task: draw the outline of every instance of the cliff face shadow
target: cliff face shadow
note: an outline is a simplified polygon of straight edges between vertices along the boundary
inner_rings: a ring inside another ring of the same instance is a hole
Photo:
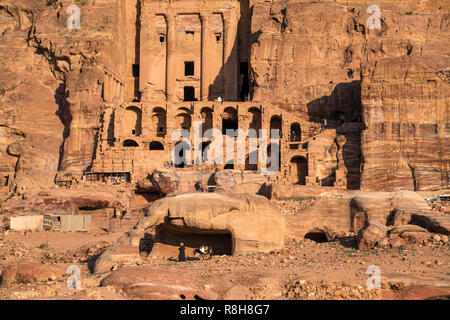
[[[208,89],[208,100],[211,101],[215,100],[219,97],[224,98],[228,101],[242,101],[251,100],[252,92],[252,87],[250,79],[251,68],[249,54],[250,46],[255,36],[250,34],[251,17],[252,15],[248,0],[243,0],[241,3],[241,15],[237,25],[236,36],[232,44],[232,49],[229,56],[220,69],[213,82]],[[236,94],[228,87],[237,84],[237,90]]]
[[[60,146],[59,152],[58,171],[61,171],[62,167],[62,163],[64,154],[64,149],[65,143],[70,134],[70,124],[72,120],[72,117],[70,113],[69,106],[67,100],[66,85],[62,83],[56,90],[54,96],[55,101],[58,106],[58,110],[55,113],[59,118],[64,127],[62,137],[63,139]]]
[[[362,121],[361,86],[361,80],[337,84],[330,96],[323,96],[308,103],[307,110],[310,121],[324,124],[326,119],[328,129],[336,129],[337,135],[344,135],[346,140],[342,151],[344,164],[347,169],[347,189],[360,189],[362,156],[361,153],[361,135],[364,125]]]

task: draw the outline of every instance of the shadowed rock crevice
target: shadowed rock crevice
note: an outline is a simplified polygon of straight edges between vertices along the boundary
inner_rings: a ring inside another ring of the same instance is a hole
[[[323,124],[326,119],[328,129],[336,129],[336,135],[341,135],[345,137],[345,142],[342,148],[343,164],[347,171],[347,189],[360,189],[362,157],[361,152],[361,136],[364,125],[362,121],[361,86],[361,81],[356,80],[349,83],[339,83],[333,90],[330,96],[324,96],[308,103],[307,108],[310,121]]]

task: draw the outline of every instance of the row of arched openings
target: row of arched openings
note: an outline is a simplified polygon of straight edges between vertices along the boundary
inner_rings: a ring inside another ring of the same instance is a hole
[[[140,108],[134,106],[126,107],[125,118],[126,135],[140,136],[142,131],[142,112]],[[222,134],[225,135],[229,129],[234,131],[238,129],[238,113],[235,107],[226,107],[222,115]],[[166,110],[160,107],[157,107],[152,110],[152,120],[156,125],[155,129],[158,137],[164,137],[167,132],[167,117]],[[185,107],[181,107],[177,111],[176,119],[178,128],[190,131],[192,123],[191,113],[189,109]],[[248,111],[251,115],[251,121],[248,128],[256,130],[259,137],[259,131],[262,126],[262,122],[261,111],[255,107],[251,107]],[[202,131],[205,132],[213,127],[213,110],[209,107],[205,107],[201,109],[202,125]],[[290,130],[290,141],[301,141],[301,127],[299,123],[292,123]],[[282,137],[282,118],[278,115],[273,115],[270,121],[270,130],[279,130],[279,136]]]
[[[301,156],[294,156],[290,162],[291,170],[290,174],[295,179],[295,183],[305,185],[306,183],[306,177],[308,174],[308,163],[306,158]],[[183,168],[187,163],[186,157],[191,148],[186,142],[181,141],[176,144],[175,151],[175,167],[179,168]],[[270,143],[267,148],[267,153],[268,161],[266,166],[268,170],[279,171],[281,162],[281,155],[279,151],[278,155],[278,165],[272,164],[270,160],[273,150],[279,149],[279,143]],[[258,152],[256,150],[247,155],[245,163],[245,170],[258,170]],[[162,143],[158,141],[152,141],[149,146],[149,150],[164,150],[164,147]],[[207,152],[210,147],[210,142],[202,142],[202,153],[203,161],[207,161]],[[137,147],[139,146],[137,142],[131,139],[128,139],[123,142],[123,147]],[[231,163],[227,163],[223,169],[234,169],[234,165]]]
[[[152,141],[149,145],[149,150],[164,150],[164,147],[162,143],[158,141]],[[125,141],[124,139],[123,146],[126,147],[139,147],[139,144],[134,140],[130,139],[126,139]]]

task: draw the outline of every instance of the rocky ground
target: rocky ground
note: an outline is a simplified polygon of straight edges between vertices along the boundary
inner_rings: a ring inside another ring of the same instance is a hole
[[[91,272],[93,264],[98,256],[105,248],[136,223],[138,218],[125,221],[117,232],[109,233],[101,228],[85,233],[34,232],[28,233],[9,233],[0,238],[0,267],[3,271],[3,286],[0,290],[0,299],[131,299],[154,298],[148,292],[148,283],[144,283],[145,275],[158,270],[158,274],[189,275],[190,286],[204,290],[204,297],[224,299],[418,299],[450,295],[450,261],[448,236],[431,233],[425,243],[396,248],[358,250],[354,248],[356,235],[349,233],[344,237],[327,242],[319,243],[308,239],[300,240],[289,239],[284,248],[263,254],[259,253],[230,256],[216,256],[179,262],[175,257],[164,259],[142,253],[143,263],[135,270],[129,266],[113,267],[113,273],[120,271],[123,278],[106,280],[112,272],[97,274]],[[72,264],[81,268],[81,290],[67,289],[67,268]],[[372,265],[379,266],[381,274],[381,290],[368,290],[366,283],[369,276],[367,269]],[[295,214],[296,208],[295,202],[278,201],[284,214]],[[309,206],[309,200],[297,206],[302,207]],[[138,280],[131,280],[136,271],[139,275]],[[106,220],[97,223],[108,224]]]

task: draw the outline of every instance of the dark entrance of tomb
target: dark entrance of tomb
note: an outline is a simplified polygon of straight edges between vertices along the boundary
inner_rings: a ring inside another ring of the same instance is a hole
[[[159,248],[153,254],[165,256],[176,256],[177,251],[181,243],[184,243],[186,249],[185,252],[187,257],[193,256],[194,250],[199,248],[203,245],[211,248],[212,255],[233,255],[233,243],[231,231],[226,230],[210,230],[187,227],[180,227],[166,222],[155,227],[155,236],[153,240],[155,248]]]
[[[302,185],[306,185],[306,176],[308,176],[308,162],[306,158],[301,156],[296,156],[291,159],[291,174],[296,182],[294,183]]]
[[[178,168],[184,168],[187,163],[187,152],[189,152],[190,148],[188,144],[186,142],[182,141],[176,144],[174,149],[175,167]]]

